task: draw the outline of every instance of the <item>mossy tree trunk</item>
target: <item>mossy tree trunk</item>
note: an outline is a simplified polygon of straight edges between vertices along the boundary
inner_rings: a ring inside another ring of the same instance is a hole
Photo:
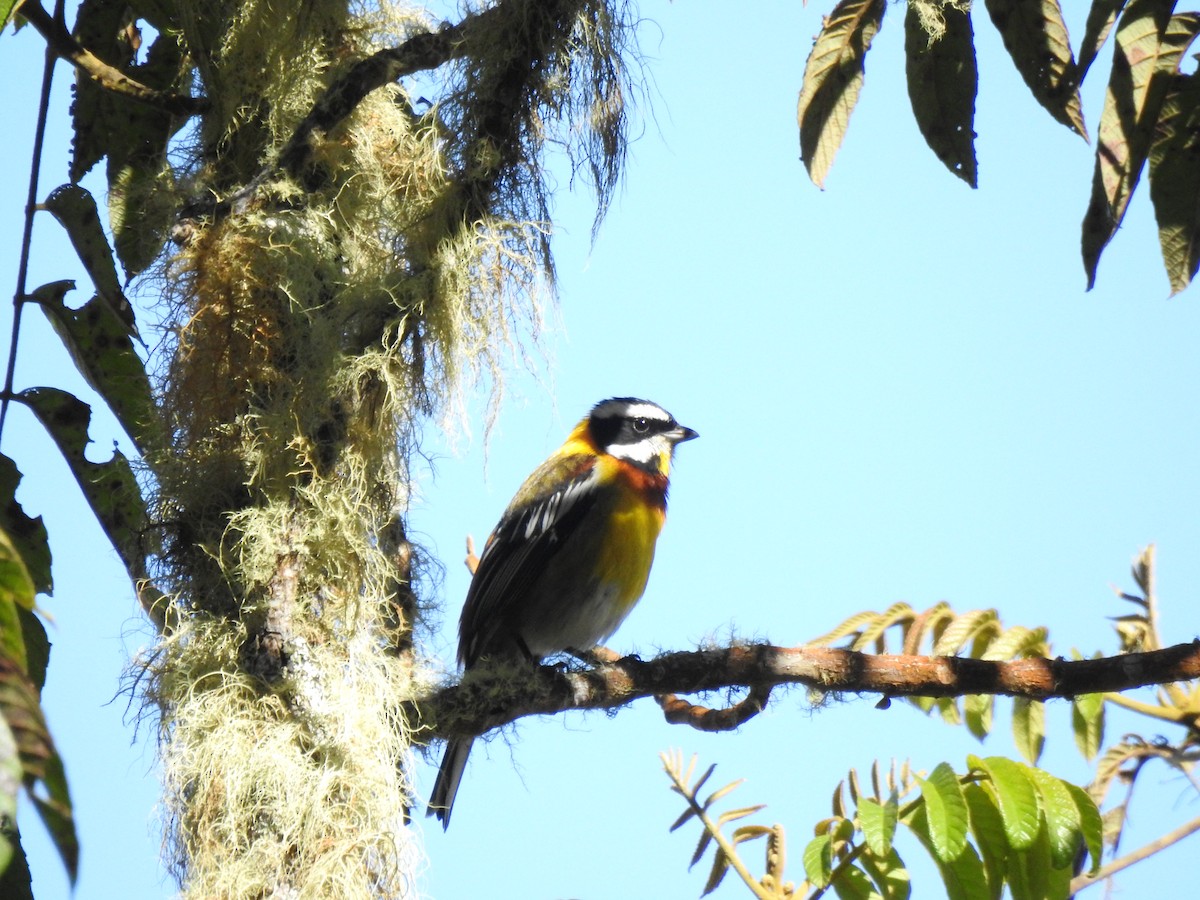
[[[516,345],[530,338],[553,280],[543,150],[554,139],[594,183],[603,212],[623,162],[626,81],[621,54],[633,28],[624,7],[593,0],[503,0],[436,27],[432,16],[390,6],[319,0],[283,5],[251,0],[84,1],[74,31],[31,2],[21,12],[79,71],[73,180],[106,158],[114,249],[127,274],[162,290],[161,304],[138,313],[142,331],[159,324],[168,337],[148,366],[155,404],[129,428],[144,456],[139,520],[120,549],[161,637],[139,682],[160,715],[169,854],[187,897],[389,897],[409,894],[418,856],[404,819],[412,798],[405,763],[417,734],[398,712],[428,688],[429,673],[413,639],[420,554],[407,540],[408,456],[420,429],[458,406],[458,393],[481,380],[497,385]],[[404,77],[421,72],[422,92],[410,94]],[[142,48],[140,27],[148,23],[156,36]],[[121,388],[105,395],[120,407]]]

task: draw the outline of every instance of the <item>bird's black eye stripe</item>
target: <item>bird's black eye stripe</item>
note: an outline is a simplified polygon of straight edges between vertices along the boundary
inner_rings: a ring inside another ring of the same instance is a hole
[[[624,446],[637,444],[650,436],[669,431],[677,426],[670,414],[653,404],[632,398],[613,398],[597,405],[589,416],[588,427],[592,438],[598,447]]]

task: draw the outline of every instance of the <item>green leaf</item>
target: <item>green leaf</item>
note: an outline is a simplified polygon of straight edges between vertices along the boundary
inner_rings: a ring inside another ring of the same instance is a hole
[[[1022,626],[1014,626],[1003,633],[989,644],[987,650],[981,655],[981,659],[1000,661],[1033,656],[1046,656],[1050,650],[1047,641],[1048,631],[1043,627],[1031,629]]]
[[[37,593],[52,594],[51,555],[47,533],[41,517],[29,518],[15,498],[21,475],[14,461],[0,453],[0,527],[8,536],[30,575]]]
[[[78,79],[75,88],[76,96],[71,111],[74,129],[70,173],[71,182],[77,182],[107,153],[115,137],[111,123],[118,111],[127,113],[125,125],[129,125],[131,102],[126,98],[116,96],[88,79]],[[84,0],[79,5],[73,29],[75,37],[96,56],[104,62],[120,70],[128,71],[136,56],[135,40],[140,42],[140,35],[136,36],[127,5],[99,0]]]
[[[865,55],[880,27],[887,5],[886,0],[840,0],[827,17],[806,63],[797,112],[800,133],[801,157],[814,183],[821,188],[845,134],[863,82]]]
[[[985,782],[981,784],[969,784],[964,787],[964,796],[968,805],[971,832],[982,859],[988,891],[985,896],[990,900],[1000,900],[1005,882],[1006,860],[1009,852],[1007,839],[997,800],[990,784]]]
[[[1087,72],[1107,38],[1116,17],[1128,0],[1093,0],[1087,19],[1083,40],[1080,47],[1077,68],[1077,82],[1082,84]]]
[[[808,843],[802,855],[802,860],[807,880],[818,888],[828,886],[832,869],[832,861],[833,855],[831,837],[826,833],[818,836]]]
[[[0,822],[0,831],[6,836],[2,842],[7,842],[11,848],[12,854],[6,868],[0,868],[0,896],[10,900],[34,900],[32,889],[32,877],[24,850],[20,843],[20,837],[14,822],[11,828]]]
[[[77,873],[78,845],[69,793],[61,760],[48,731],[36,689],[11,660],[0,656],[0,716],[11,731],[20,761],[23,781],[30,791],[30,797],[48,829],[73,885]],[[45,788],[44,796],[32,790],[39,781]]]
[[[703,828],[698,841],[697,846],[689,863],[689,870],[702,858],[713,838],[712,834],[707,828]]]
[[[171,115],[148,105],[133,103],[104,91],[108,96],[101,98],[110,106],[97,126],[103,130],[102,145],[107,156],[108,208],[115,250],[128,278],[132,278],[156,258],[165,246],[169,227],[175,215],[172,186],[173,172],[165,157],[170,137],[187,122],[184,117]],[[132,77],[149,87],[187,93],[190,61],[182,52],[177,36],[179,28],[162,28],[147,52],[145,65],[129,67]]]
[[[943,24],[942,34],[936,37],[930,36],[916,3],[909,3],[905,19],[905,44],[907,87],[916,122],[929,147],[947,168],[973,188],[977,186],[977,169],[974,142],[974,113],[978,79],[970,11],[950,5],[935,6]]]
[[[942,717],[947,724],[956,725],[961,724],[961,716],[959,712],[957,698],[951,697],[941,697],[934,700],[933,706]]]
[[[832,884],[835,893],[843,900],[868,900],[879,897],[874,893],[870,879],[862,870],[853,865],[848,865],[839,872]]]
[[[1051,863],[1047,833],[1043,822],[1029,847],[1011,854],[1008,863],[1008,881],[1014,900],[1058,900],[1068,895],[1067,885],[1055,876],[1055,871]],[[1065,873],[1069,870],[1058,870]]]
[[[1094,759],[1103,743],[1105,724],[1105,708],[1104,695],[1100,693],[1079,695],[1072,702],[1072,723],[1076,744],[1082,754],[1089,762]]]
[[[35,612],[18,608],[18,618],[24,643],[26,660],[26,674],[39,693],[44,689],[50,649],[50,645],[45,628]]]
[[[1080,832],[1092,861],[1089,873],[1094,874],[1099,871],[1102,863],[1103,839],[1103,822],[1099,809],[1086,790],[1073,784],[1064,782],[1067,791],[1070,795],[1076,807]]]
[[[1027,774],[1027,768],[1021,764],[1006,758],[993,756],[982,759],[972,755],[967,758],[972,769],[981,771],[988,776],[997,796],[1005,832],[1010,846],[1018,851],[1028,849],[1037,837],[1040,819],[1036,789]]]
[[[996,609],[969,611],[955,618],[947,627],[935,644],[932,651],[934,655],[954,655],[963,647],[981,634],[990,635],[999,632],[999,622]]]
[[[1018,750],[1028,763],[1036,765],[1044,748],[1045,738],[1045,706],[1042,702],[1019,697],[1014,699],[1013,714],[1013,739]]]
[[[13,607],[14,623],[17,607],[29,610],[34,609],[36,590],[27,566],[6,532],[0,527],[0,603],[8,604]]]
[[[19,844],[19,836],[16,829],[17,803],[17,796],[22,780],[22,772],[15,739],[3,716],[0,716],[0,876],[6,871],[16,855]],[[0,877],[0,887],[5,883]],[[0,896],[8,896],[7,892]]]
[[[879,614],[873,611],[863,611],[852,616],[841,623],[831,631],[815,639],[810,643],[814,645],[827,646],[845,637],[858,634],[863,626],[875,620]]]
[[[136,580],[145,577],[145,553],[142,547],[142,536],[148,519],[139,487],[126,458],[117,449],[106,463],[93,463],[85,458],[85,449],[89,441],[90,408],[71,394],[57,389],[41,387],[24,390],[15,396],[30,407],[54,440],[76,478],[85,497],[132,578]]]
[[[49,211],[63,226],[98,293],[108,305],[129,335],[136,337],[137,331],[133,309],[121,288],[111,250],[101,224],[95,202],[90,193],[75,184],[67,184],[56,188],[39,208]]]
[[[1121,224],[1149,153],[1160,111],[1182,56],[1195,37],[1198,21],[1196,16],[1170,16],[1175,0],[1134,0],[1124,10],[1116,30],[1113,65],[1099,127],[1091,198],[1082,224],[1082,252],[1089,290],[1094,284],[1100,255]]]
[[[701,895],[706,896],[717,888],[727,873],[730,866],[730,861],[723,848],[717,847],[712,868]]]
[[[930,853],[939,869],[948,900],[978,900],[986,895],[987,887],[983,866],[975,849],[970,843],[966,843],[962,852],[953,861],[945,862],[932,843],[926,804],[920,804],[904,822]]]
[[[964,699],[964,715],[967,728],[974,737],[981,740],[987,736],[992,730],[995,697],[991,695],[966,695]]]
[[[19,615],[20,608],[7,589],[0,588],[0,657],[9,660],[24,675],[28,670],[28,660]],[[1,562],[0,569],[6,568]]]
[[[1037,768],[1028,768],[1027,772],[1038,791],[1048,842],[1051,863],[1054,868],[1066,868],[1071,866],[1083,841],[1079,811],[1075,799],[1063,781]]]
[[[881,900],[908,900],[911,894],[911,880],[902,860],[893,848],[884,858],[877,857],[869,850],[860,856],[859,862],[874,884]]]
[[[926,779],[917,778],[925,804],[929,827],[929,837],[936,856],[940,861],[948,863],[956,859],[962,854],[967,842],[968,824],[968,811],[958,777],[948,763],[943,762],[934,768]]]
[[[886,858],[890,853],[897,824],[898,804],[894,795],[884,803],[865,797],[860,800],[857,808],[858,822],[868,845],[875,857]]]
[[[884,652],[885,646],[883,639],[884,632],[890,627],[898,623],[909,621],[913,618],[914,612],[909,604],[902,602],[897,602],[866,625],[852,645],[851,649],[863,651],[869,651],[874,643],[876,652]]]
[[[46,313],[52,325],[67,348],[77,368],[91,387],[104,399],[124,429],[144,453],[155,414],[149,378],[124,324],[112,311],[109,305],[98,295],[78,309],[67,308],[64,299],[66,291],[73,287],[73,281],[60,281],[38,287],[30,296]]]
[[[18,0],[0,0],[0,30],[6,27],[13,18],[14,10],[17,4]]]
[[[1018,70],[1037,101],[1058,121],[1087,139],[1075,71],[1075,64],[1058,0],[1032,0],[1015,4],[1009,0],[984,0],[989,14]]]
[[[1200,266],[1200,75],[1173,75],[1163,101],[1149,155],[1150,194],[1158,227],[1161,251],[1173,294],[1184,290],[1191,282]],[[1195,17],[1195,13],[1182,14]]]
[[[122,163],[113,155],[107,167],[109,183],[107,198],[110,225],[113,235],[113,247],[128,279],[132,279],[154,261],[166,246],[169,215],[160,208],[171,192],[162,188],[168,185],[172,172],[166,164],[155,161]]]

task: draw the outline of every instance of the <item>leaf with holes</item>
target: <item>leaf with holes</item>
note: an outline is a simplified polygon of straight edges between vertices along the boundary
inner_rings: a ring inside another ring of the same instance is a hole
[[[77,368],[89,384],[103,398],[125,430],[144,453],[155,413],[150,384],[145,368],[124,325],[98,294],[77,310],[67,307],[64,299],[66,291],[74,287],[71,281],[60,281],[41,286],[31,294],[31,299],[41,306],[68,350]]]
[[[863,82],[865,55],[881,25],[887,5],[886,0],[840,0],[826,19],[806,63],[797,111],[800,132],[801,156],[812,181],[821,188],[844,137]]]
[[[147,516],[142,495],[127,459],[117,449],[106,463],[93,463],[85,458],[91,409],[76,397],[58,389],[41,387],[28,389],[15,396],[31,409],[52,437],[76,478],[86,499],[131,576],[134,580],[145,577],[145,554],[142,548],[142,536],[146,528]]]
[[[974,141],[974,115],[978,80],[973,31],[969,11],[947,4],[940,9],[945,31],[938,37],[933,37],[926,31],[916,6],[909,4],[905,20],[905,45],[907,88],[916,122],[929,147],[947,168],[973,188],[977,186],[977,171]]]
[[[134,312],[120,285],[111,249],[102,227],[94,199],[88,191],[74,184],[65,184],[53,190],[40,208],[49,211],[64,228],[98,293],[109,306],[129,335],[137,337]]]
[[[1086,139],[1087,135],[1075,73],[1075,63],[1058,0],[1031,0],[1021,3],[1013,3],[1006,0],[985,0],[985,5],[1018,71],[1036,99],[1055,119]]]

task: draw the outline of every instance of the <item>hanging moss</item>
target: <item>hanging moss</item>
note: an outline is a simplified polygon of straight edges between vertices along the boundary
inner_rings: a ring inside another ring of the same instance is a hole
[[[412,792],[404,774],[415,727],[396,718],[401,702],[429,689],[430,670],[414,650],[413,550],[404,537],[410,457],[430,416],[453,417],[467,388],[483,381],[499,396],[504,370],[538,340],[553,280],[548,199],[542,155],[550,138],[561,142],[607,204],[623,159],[627,83],[620,55],[632,27],[627,10],[597,2],[508,1],[456,70],[437,73],[446,89],[442,103],[421,102],[400,83],[373,92],[315,147],[303,184],[277,176],[229,214],[196,224],[163,273],[172,335],[159,384],[167,449],[147,461],[156,485],[163,536],[155,579],[174,599],[172,626],[148,660],[148,698],[161,712],[168,846],[186,897],[390,897],[410,894],[416,852],[403,820]],[[385,41],[393,45],[428,24],[426,16],[389,4],[366,11],[328,0],[291,4],[216,2],[199,11],[181,0],[174,11],[210,106],[172,184],[194,196],[229,196],[269,164],[327,85]]]

